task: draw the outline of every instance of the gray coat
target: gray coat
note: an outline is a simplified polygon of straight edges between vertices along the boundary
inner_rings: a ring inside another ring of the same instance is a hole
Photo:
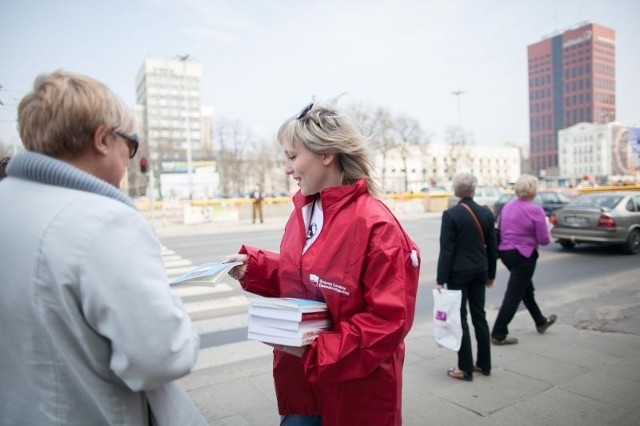
[[[21,153],[11,159],[7,177],[0,184],[0,385],[0,424],[5,425],[141,425],[149,423],[147,401],[151,403],[154,416],[161,422],[167,418],[158,411],[163,400],[183,404],[174,410],[189,417],[182,424],[200,424],[204,421],[186,395],[173,381],[188,374],[196,362],[200,342],[179,299],[170,292],[160,253],[160,245],[151,226],[122,193],[106,183],[63,162],[36,153]]]

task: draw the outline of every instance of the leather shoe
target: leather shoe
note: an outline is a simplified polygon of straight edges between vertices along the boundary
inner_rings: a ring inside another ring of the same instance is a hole
[[[553,314],[548,317],[545,323],[541,325],[536,327],[538,333],[543,334],[544,334],[547,329],[556,322],[557,318],[557,315]]]
[[[468,381],[472,381],[473,377],[472,373],[468,373],[464,371],[460,370],[456,368],[451,368],[447,370],[447,375],[455,379]]]
[[[475,367],[474,365],[474,372],[482,373],[485,376],[490,376],[491,374],[491,369],[483,369],[476,365]]]
[[[498,345],[510,345],[519,343],[517,338],[506,336],[508,337],[502,338],[504,339],[499,339],[492,337],[491,340],[493,344]]]

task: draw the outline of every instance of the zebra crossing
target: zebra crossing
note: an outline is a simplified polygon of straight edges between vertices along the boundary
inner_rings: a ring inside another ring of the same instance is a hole
[[[192,321],[192,326],[197,333],[201,335],[246,327],[247,323],[247,312],[249,304],[247,297],[237,282],[229,277],[215,286],[185,286],[172,287],[172,291],[181,298],[184,306]],[[177,255],[174,251],[162,246],[162,258],[169,280],[194,268],[192,262]]]

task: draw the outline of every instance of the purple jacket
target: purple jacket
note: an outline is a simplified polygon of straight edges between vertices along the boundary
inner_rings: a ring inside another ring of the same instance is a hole
[[[519,253],[528,258],[539,245],[546,245],[550,243],[550,238],[545,213],[542,207],[531,201],[516,198],[505,205],[502,209],[498,218],[498,226],[501,231],[501,240],[498,250],[502,251],[516,249]]]

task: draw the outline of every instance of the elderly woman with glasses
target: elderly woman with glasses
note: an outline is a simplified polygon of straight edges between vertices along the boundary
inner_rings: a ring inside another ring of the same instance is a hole
[[[13,156],[7,167],[7,176],[0,185],[0,242],[0,358],[3,386],[0,390],[0,411],[5,424],[53,424],[76,425],[96,424],[145,425],[160,420],[166,424],[207,424],[176,381],[190,372],[197,359],[199,340],[179,299],[170,291],[157,237],[149,223],[134,206],[132,200],[117,188],[138,145],[137,139],[130,134],[135,124],[130,109],[106,86],[92,78],[61,71],[38,76],[32,91],[23,98],[18,107],[19,132],[26,151]]]
[[[420,262],[418,248],[383,202],[377,196],[379,190],[372,176],[372,166],[364,137],[349,117],[334,107],[311,104],[300,113],[286,120],[279,130],[278,139],[286,157],[285,172],[293,178],[299,189],[293,197],[294,209],[285,228],[279,254],[243,245],[239,254],[226,258],[243,262],[232,271],[247,291],[269,297],[296,297],[326,302],[333,326],[309,345],[300,347],[274,345],[273,373],[281,425],[376,425],[397,426],[401,424],[402,376],[405,349],[404,340],[413,323]]]

